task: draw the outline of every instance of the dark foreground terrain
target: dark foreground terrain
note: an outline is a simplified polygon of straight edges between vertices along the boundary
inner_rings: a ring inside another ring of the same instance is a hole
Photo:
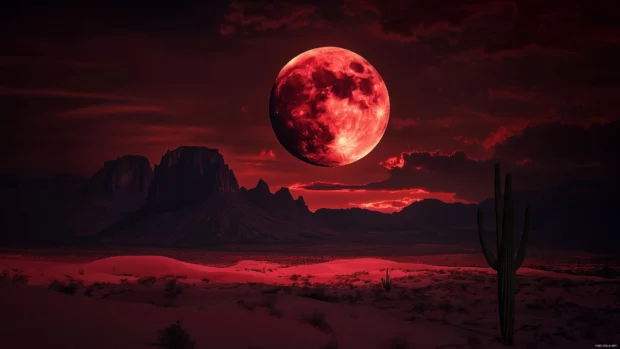
[[[0,300],[1,316],[0,337],[7,348],[151,348],[170,339],[195,341],[196,348],[246,349],[289,348],[321,349],[326,348],[378,349],[417,348],[500,348],[495,272],[484,264],[484,258],[474,250],[445,246],[422,245],[405,248],[361,246],[325,246],[319,255],[298,247],[265,247],[259,253],[232,247],[223,251],[190,251],[186,250],[62,251],[54,250],[4,251],[0,257]],[[533,249],[518,273],[516,328],[516,348],[583,347],[620,343],[620,333],[616,324],[620,322],[620,280],[602,276],[605,256]],[[389,292],[381,285],[387,268],[394,286]]]

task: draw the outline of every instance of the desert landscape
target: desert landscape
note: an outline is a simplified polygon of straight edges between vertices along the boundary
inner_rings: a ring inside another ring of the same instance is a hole
[[[620,199],[620,1],[376,0],[239,0],[181,1],[84,1],[74,4],[21,2],[2,7],[2,17],[0,163],[0,349],[470,349],[615,348],[620,344]]]
[[[376,247],[353,249],[347,256],[333,248],[320,259],[304,253],[229,251],[224,252],[168,251],[174,258],[152,255],[162,250],[135,250],[136,254],[105,257],[103,251],[83,251],[82,255],[63,255],[61,251],[3,251],[0,257],[0,297],[3,324],[0,328],[0,336],[9,348],[151,348],[155,346],[170,348],[191,348],[190,343],[195,342],[195,348],[266,349],[289,348],[318,349],[491,348],[500,347],[496,273],[488,267],[472,266],[485,261],[479,252],[457,254],[431,253],[432,245],[420,247],[425,255],[385,257],[355,256],[353,252],[376,253]],[[584,254],[572,273],[541,270],[542,256],[553,257],[553,251],[534,251],[535,257],[517,272],[515,347],[519,348],[592,347],[596,344],[616,344],[620,342],[620,280],[593,274],[602,268],[595,255]],[[392,283],[389,292],[383,285],[387,268]],[[561,261],[567,254],[558,253],[554,261]],[[567,269],[571,264],[567,259],[562,268]],[[181,261],[182,255],[193,262]]]

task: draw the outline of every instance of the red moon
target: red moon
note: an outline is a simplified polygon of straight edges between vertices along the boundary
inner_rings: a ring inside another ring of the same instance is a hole
[[[385,132],[389,120],[390,104],[386,85],[376,69],[365,59],[352,51],[336,47],[322,47],[307,51],[297,56],[285,65],[279,73],[272,88],[270,98],[270,120],[277,138],[286,150],[302,161],[318,166],[330,167],[343,166],[357,161],[369,154],[377,145]]]

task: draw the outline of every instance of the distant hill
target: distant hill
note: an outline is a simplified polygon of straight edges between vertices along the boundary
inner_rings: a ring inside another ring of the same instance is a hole
[[[49,245],[78,243],[159,246],[197,246],[216,243],[245,242],[291,242],[323,239],[337,235],[333,230],[315,223],[302,197],[294,199],[286,187],[272,193],[262,179],[256,187],[249,190],[239,187],[233,172],[216,149],[184,146],[166,153],[152,172],[148,159],[130,154],[108,162],[89,180],[73,176],[61,176],[45,179],[4,179],[0,184],[0,191],[5,199],[1,206],[0,224],[2,231],[0,242],[4,245]]]
[[[0,179],[0,244],[12,246],[87,244],[91,246],[122,245],[175,247],[180,246],[196,247],[224,243],[303,243],[342,242],[392,243],[405,244],[425,242],[477,244],[476,211],[479,206],[484,209],[489,238],[494,239],[494,200],[488,199],[479,204],[445,203],[433,198],[415,202],[398,212],[389,214],[357,208],[345,209],[321,209],[311,213],[302,197],[294,198],[286,187],[272,193],[267,183],[261,179],[254,188],[247,189],[239,186],[234,174],[216,148],[182,146],[163,155],[153,171],[147,158],[130,154],[108,162],[89,179],[66,175],[43,179]],[[521,231],[524,208],[527,202],[532,210],[531,245],[594,250],[610,250],[620,242],[616,221],[620,191],[616,180],[574,182],[549,189],[515,193],[517,233]]]
[[[107,162],[90,180],[70,175],[64,175],[41,179],[5,179],[0,182],[0,192],[3,198],[0,209],[0,244],[24,244],[28,245],[64,243],[76,236],[92,235],[123,219],[143,205],[146,199],[152,174],[149,161],[146,157],[128,155]]]
[[[530,240],[533,245],[561,248],[579,248],[591,250],[614,250],[620,242],[620,235],[615,224],[620,207],[618,184],[613,181],[581,181],[568,183],[558,187],[542,190],[516,192],[514,196],[516,210],[515,225],[519,236],[522,230],[525,205],[529,206],[532,213],[532,232]],[[482,207],[485,214],[485,225],[490,238],[494,238],[495,225],[494,199],[488,199],[478,204],[446,203],[432,198],[413,203],[398,212],[389,214],[357,208],[345,209],[320,209],[315,212],[315,216],[320,223],[349,236],[359,237],[374,232],[384,232],[407,231],[416,232],[427,241],[464,242],[478,243],[476,212],[478,207]]]
[[[236,178],[217,150],[203,147],[182,147],[168,152],[162,157],[161,163],[155,169],[146,204],[137,212],[118,224],[112,226],[98,234],[102,241],[121,244],[169,246],[197,246],[217,243],[246,242],[272,243],[277,242],[295,242],[309,240],[320,240],[334,236],[335,232],[314,222],[311,214],[301,197],[295,200],[287,189],[283,188],[274,194],[270,192],[268,185],[263,180],[259,181],[256,187],[249,190],[239,188]]]

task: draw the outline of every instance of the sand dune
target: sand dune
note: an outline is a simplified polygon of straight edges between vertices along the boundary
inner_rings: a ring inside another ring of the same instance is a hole
[[[6,268],[9,281],[16,275],[28,275],[28,286],[5,280],[0,282],[0,306],[3,324],[0,328],[0,338],[11,348],[151,348],[158,331],[179,319],[200,348],[234,349],[267,348],[323,349],[332,340],[337,340],[340,349],[394,349],[396,341],[407,342],[409,348],[499,348],[495,272],[489,268],[467,267],[450,267],[413,263],[403,263],[377,258],[355,258],[301,265],[244,260],[225,267],[218,267],[189,263],[162,256],[117,256],[84,263],[61,263],[12,257],[0,259],[0,271]],[[620,283],[616,280],[564,274],[524,268],[519,270],[517,302],[517,347],[574,347],[591,346],[595,343],[618,343],[620,336],[613,324],[620,322],[620,315],[612,310],[620,306]],[[68,295],[45,289],[54,280],[75,280],[79,285],[75,295]],[[177,278],[184,292],[171,298],[163,290],[171,278]],[[391,292],[385,292],[379,282],[388,267],[395,286]],[[327,328],[318,327],[307,319],[314,313],[322,316]],[[144,277],[153,277],[150,283],[139,282]]]

